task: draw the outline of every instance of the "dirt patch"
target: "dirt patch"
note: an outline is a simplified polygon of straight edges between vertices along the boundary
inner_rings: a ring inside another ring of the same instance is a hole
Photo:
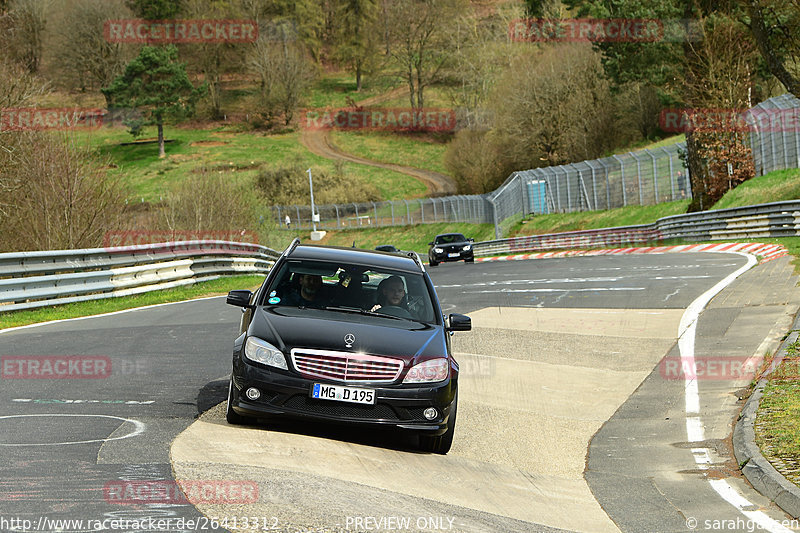
[[[209,146],[211,147],[228,145],[228,141],[221,141],[205,140],[203,141],[196,141],[191,143],[190,146]]]
[[[200,158],[200,154],[175,154],[169,155],[168,153],[168,160],[175,162],[182,162],[194,160]]]

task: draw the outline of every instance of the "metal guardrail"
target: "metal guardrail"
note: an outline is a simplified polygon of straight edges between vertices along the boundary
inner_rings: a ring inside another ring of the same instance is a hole
[[[281,253],[255,244],[226,241],[183,241],[142,245],[74,250],[41,251],[0,254],[0,312],[28,309],[60,304],[124,296],[186,285],[217,278],[223,275],[238,274],[266,273]]]
[[[78,250],[43,251],[0,254],[0,311],[22,310],[59,304],[116,297],[187,285],[229,274],[266,273],[281,253],[255,244],[226,241],[184,241],[178,242]],[[581,247],[617,247],[679,238],[689,242],[795,236],[800,235],[800,200],[794,200],[664,217],[652,224],[519,237],[474,243],[474,252],[478,256]]]
[[[481,256],[528,251],[537,251],[578,247],[618,247],[623,245],[640,244],[670,239],[680,239],[692,242],[719,240],[784,237],[800,235],[800,200],[795,200],[716,210],[665,217],[649,225],[630,226],[519,237],[474,243],[475,255]]]

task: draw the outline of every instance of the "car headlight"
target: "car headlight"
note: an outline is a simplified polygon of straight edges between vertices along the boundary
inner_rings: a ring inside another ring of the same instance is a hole
[[[402,383],[425,383],[443,381],[448,377],[449,369],[449,361],[445,358],[436,358],[418,364],[411,368],[404,379]]]
[[[462,250],[464,251],[468,251],[471,250],[471,245],[467,245],[465,246],[464,246]]]
[[[444,250],[442,248],[436,247],[435,249],[434,247],[434,252],[437,253],[443,253]]]
[[[270,344],[262,340],[255,337],[249,337],[246,342],[244,352],[247,359],[256,362],[281,369],[288,370],[286,360],[282,352]]]

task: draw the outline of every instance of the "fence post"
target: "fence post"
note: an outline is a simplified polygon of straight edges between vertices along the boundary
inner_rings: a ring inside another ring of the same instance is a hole
[[[498,221],[497,212],[497,207],[493,198],[487,196],[487,200],[492,207],[492,218],[494,226],[495,232],[495,239],[498,240],[502,238],[502,237]]]
[[[637,164],[637,178],[638,182],[639,194],[640,205],[644,205],[643,200],[643,190],[641,180],[641,163],[637,156],[633,152],[629,152],[629,156],[630,155],[634,158]]]
[[[623,207],[627,206],[627,195],[626,190],[625,175],[624,164],[623,160],[616,155],[610,156],[620,163],[621,180],[622,184],[623,203]]]
[[[583,197],[588,208],[588,210],[592,210],[591,203],[589,199],[588,193],[586,190],[585,184],[582,177],[581,171],[573,164],[571,163],[566,166],[573,168],[577,174],[578,180],[578,184],[580,188],[579,193],[579,198],[581,190],[583,193]]]
[[[375,218],[375,226],[378,227],[379,225],[378,220],[377,207],[375,202],[371,202],[373,207],[373,210]]]
[[[671,200],[675,202],[675,189],[674,176],[672,155],[665,147],[661,147],[662,151],[666,153],[669,159],[669,172],[671,192]]]
[[[299,206],[295,205],[297,225],[297,230],[301,229],[300,214],[299,210]]]
[[[337,229],[339,229],[341,228],[341,224],[339,211],[338,204],[334,204],[334,206],[336,213],[337,225]]]
[[[421,219],[421,223],[425,223],[424,214],[424,207],[423,200],[421,199],[419,200],[420,204],[420,209]]]
[[[596,162],[602,166],[605,174],[606,188],[606,209],[610,209],[610,188],[609,173],[609,169],[605,162],[601,159],[597,159]]]
[[[644,151],[652,158],[653,164],[653,169],[654,191],[654,202],[655,204],[659,203],[659,199],[657,177],[657,162],[656,158],[649,150],[645,148]]]

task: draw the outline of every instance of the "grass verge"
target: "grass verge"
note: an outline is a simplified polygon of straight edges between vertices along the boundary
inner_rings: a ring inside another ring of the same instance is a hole
[[[130,296],[46,307],[40,309],[6,312],[0,313],[0,329],[26,325],[41,322],[63,319],[83,317],[163,303],[182,301],[202,297],[226,294],[229,290],[251,288],[259,285],[263,280],[265,276],[253,275],[245,276],[229,276],[188,286],[162,290]]]
[[[797,199],[800,198],[800,169],[788,169],[768,173],[762,176],[755,177],[741,184],[733,190],[727,192],[712,208],[713,210],[734,207]]]
[[[779,367],[769,378],[769,382],[763,393],[755,424],[756,441],[762,453],[776,469],[790,481],[800,486],[800,341],[796,341],[787,347],[787,354]]]

